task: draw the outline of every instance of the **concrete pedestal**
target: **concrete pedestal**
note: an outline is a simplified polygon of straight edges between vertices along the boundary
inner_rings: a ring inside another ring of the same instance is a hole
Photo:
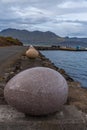
[[[43,117],[33,117],[24,115],[24,114],[17,111],[11,107],[7,105],[0,105],[0,130],[87,130],[86,124],[86,120],[82,113],[83,112],[78,111],[76,107],[72,106],[64,106],[61,111],[51,115]]]

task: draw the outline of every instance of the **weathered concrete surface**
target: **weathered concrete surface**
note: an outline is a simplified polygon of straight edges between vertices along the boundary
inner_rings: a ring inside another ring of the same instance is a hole
[[[43,117],[36,117],[26,116],[22,113],[20,113],[11,107],[7,105],[0,105],[0,130],[87,130],[86,123],[86,121],[82,113],[82,112],[79,111],[75,108],[77,107],[71,106],[64,106],[61,110],[61,111],[52,115]]]
[[[21,46],[9,46],[7,47],[0,47],[0,75],[1,75],[6,67],[7,66],[11,64],[20,57],[23,53],[24,52],[26,51],[27,47]]]

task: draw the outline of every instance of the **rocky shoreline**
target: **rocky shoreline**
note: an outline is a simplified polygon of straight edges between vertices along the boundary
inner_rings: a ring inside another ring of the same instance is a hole
[[[33,46],[38,50],[56,50],[69,51],[87,51],[87,49],[85,48],[77,48],[73,47],[59,46],[53,45],[51,46]]]
[[[64,70],[55,66],[54,63],[53,64],[50,60],[40,53],[39,57],[35,59],[30,59],[25,56],[25,54],[24,54],[18,58],[15,62],[15,63],[10,66],[5,69],[7,70],[4,70],[4,74],[1,78],[0,76],[0,104],[7,104],[4,98],[3,90],[4,90],[5,85],[13,76],[22,71],[26,69],[39,66],[42,67],[42,66],[44,67],[48,67],[55,70],[59,72],[64,76],[67,81],[69,88],[69,92],[68,99],[66,104],[69,105],[73,105],[75,106],[80,110],[86,113],[87,113],[87,89],[81,88],[81,86],[79,82],[75,82]]]

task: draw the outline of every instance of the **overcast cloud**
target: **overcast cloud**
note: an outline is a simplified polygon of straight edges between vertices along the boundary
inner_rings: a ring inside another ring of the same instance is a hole
[[[87,0],[43,0],[45,1],[41,0],[1,0],[0,3],[0,30],[2,30],[8,28],[26,29],[30,31],[38,30],[43,31],[51,31],[61,36],[72,36],[77,37],[75,36],[82,37],[87,37]]]

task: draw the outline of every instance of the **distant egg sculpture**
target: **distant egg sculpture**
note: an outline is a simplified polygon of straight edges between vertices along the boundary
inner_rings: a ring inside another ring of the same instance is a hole
[[[27,51],[26,52],[26,56],[30,58],[37,58],[39,54],[37,50],[31,45]]]
[[[63,76],[61,74],[54,70],[46,67],[33,67],[35,68],[28,69],[24,71],[21,72],[15,76],[7,83],[5,88],[4,90],[4,94],[5,98],[8,103],[9,104],[17,109],[17,110],[27,114],[36,116],[47,115],[51,113],[57,112],[63,105],[66,101],[68,96],[68,88],[67,83]]]

